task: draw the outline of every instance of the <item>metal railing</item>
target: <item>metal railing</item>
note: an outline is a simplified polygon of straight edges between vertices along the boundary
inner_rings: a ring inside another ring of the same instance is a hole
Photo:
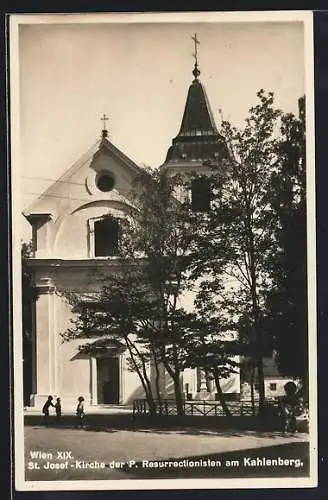
[[[202,400],[204,401],[193,400],[195,401],[183,401],[183,416],[201,416],[205,417],[210,416],[214,417],[221,416],[225,416],[225,413],[220,402],[216,401]],[[254,412],[252,402],[247,400],[241,400],[239,401],[227,401],[226,404],[230,412],[231,416],[253,416]],[[156,415],[167,416],[178,415],[176,400],[165,399],[160,402],[156,399],[154,402],[155,411]],[[147,399],[137,399],[133,401],[133,416],[144,416],[152,414]],[[270,408],[274,413],[278,408],[278,403],[275,401],[270,402]]]

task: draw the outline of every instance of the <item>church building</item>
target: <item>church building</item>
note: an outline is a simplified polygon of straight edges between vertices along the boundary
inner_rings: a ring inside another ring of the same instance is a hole
[[[33,203],[24,213],[32,228],[33,255],[28,262],[38,297],[35,303],[33,340],[33,386],[30,401],[31,406],[41,407],[48,395],[60,396],[64,407],[74,405],[78,396],[83,396],[87,405],[122,404],[131,404],[133,399],[142,398],[144,394],[137,374],[127,369],[127,353],[115,344],[106,345],[100,340],[96,341],[92,353],[84,351],[80,340],[63,343],[60,334],[70,327],[71,311],[61,292],[69,290],[91,290],[98,286],[94,279],[97,272],[108,273],[114,272],[117,259],[120,219],[125,218],[131,203],[129,196],[133,181],[142,169],[116,147],[109,138],[104,115],[104,126],[99,141],[95,144]],[[162,167],[172,172],[204,172],[212,164],[219,164],[227,156],[227,148],[224,140],[217,130],[205,89],[199,78],[200,73],[196,56],[193,77],[188,92],[179,132],[173,139]],[[182,383],[184,388],[195,400],[206,393],[208,398],[215,399],[215,390],[197,370],[185,370]],[[210,201],[205,186],[195,183],[192,187],[192,202],[196,209],[204,210]],[[238,394],[240,390],[239,374],[235,374],[222,382],[222,391]],[[170,388],[163,383],[163,397],[170,397]]]

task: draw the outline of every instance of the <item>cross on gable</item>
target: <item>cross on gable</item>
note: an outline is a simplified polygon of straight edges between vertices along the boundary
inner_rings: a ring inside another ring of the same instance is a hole
[[[103,121],[103,128],[106,129],[106,121],[107,121],[110,119],[104,114],[102,118],[101,117],[101,121]]]
[[[103,121],[103,126],[102,135],[103,137],[107,137],[108,135],[108,133],[106,125],[106,121],[110,120],[109,119],[104,113],[102,117],[101,118],[102,123]]]

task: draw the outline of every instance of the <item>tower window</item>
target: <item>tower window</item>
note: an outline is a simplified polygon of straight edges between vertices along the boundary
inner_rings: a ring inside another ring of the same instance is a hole
[[[192,210],[200,212],[206,212],[210,210],[211,198],[211,192],[209,179],[202,177],[203,178],[194,179],[191,184],[191,196]]]
[[[119,224],[117,220],[110,218],[105,218],[94,222],[94,253],[95,257],[113,256],[118,254],[119,244]]]

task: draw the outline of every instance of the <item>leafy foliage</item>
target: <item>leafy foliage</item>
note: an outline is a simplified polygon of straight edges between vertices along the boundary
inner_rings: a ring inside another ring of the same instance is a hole
[[[202,281],[202,300],[210,304],[211,311],[222,310],[239,333],[239,340],[250,345],[258,374],[260,403],[260,411],[264,406],[264,386],[263,357],[266,339],[262,329],[266,312],[266,298],[272,284],[271,257],[276,251],[277,245],[276,229],[277,223],[277,214],[272,205],[272,188],[271,179],[279,171],[280,155],[279,130],[282,114],[274,105],[274,95],[260,90],[257,95],[259,102],[249,110],[249,115],[243,128],[235,128],[227,121],[222,121],[221,133],[226,139],[230,154],[229,167],[229,179],[223,184],[214,177],[214,189],[221,195],[214,198],[205,231],[199,242],[199,259],[196,267],[199,277],[206,269],[208,278]]]
[[[277,251],[271,255],[273,286],[268,298],[268,305],[270,312],[269,325],[276,340],[277,358],[280,371],[285,375],[300,378],[306,383],[308,370],[307,296],[307,245],[306,222],[307,212],[306,208],[305,121],[305,97],[299,99],[299,118],[289,113],[283,116],[281,131],[280,153],[281,161],[277,173],[272,179],[273,205],[277,215],[276,237],[277,243]]]
[[[297,281],[297,267],[304,257],[302,246],[296,263],[292,262],[294,239],[299,238],[305,223],[304,137],[300,120],[275,108],[273,94],[259,90],[258,103],[252,107],[243,127],[239,129],[222,120],[221,133],[227,144],[230,154],[217,165],[209,164],[206,172],[187,175],[170,175],[165,168],[155,171],[147,169],[136,179],[131,196],[131,210],[121,225],[120,262],[104,281],[102,288],[89,295],[66,293],[76,315],[71,328],[62,337],[67,340],[74,338],[108,338],[108,343],[115,339],[129,350],[131,368],[137,372],[150,402],[154,400],[154,390],[146,367],[152,363],[156,371],[156,397],[160,400],[159,367],[163,365],[173,382],[178,411],[182,413],[181,374],[186,367],[200,367],[214,379],[220,397],[220,379],[227,377],[239,367],[232,354],[248,352],[259,383],[259,410],[264,408],[264,385],[263,356],[274,347],[278,348],[281,370],[288,365],[286,354],[297,339],[297,330],[293,321],[297,309],[297,326],[304,328],[304,285]],[[211,210],[193,210],[190,196],[190,185],[197,179],[210,187]],[[284,331],[284,335],[276,335],[277,328]],[[287,296],[288,305],[282,303]],[[302,290],[298,296],[295,289]]]

